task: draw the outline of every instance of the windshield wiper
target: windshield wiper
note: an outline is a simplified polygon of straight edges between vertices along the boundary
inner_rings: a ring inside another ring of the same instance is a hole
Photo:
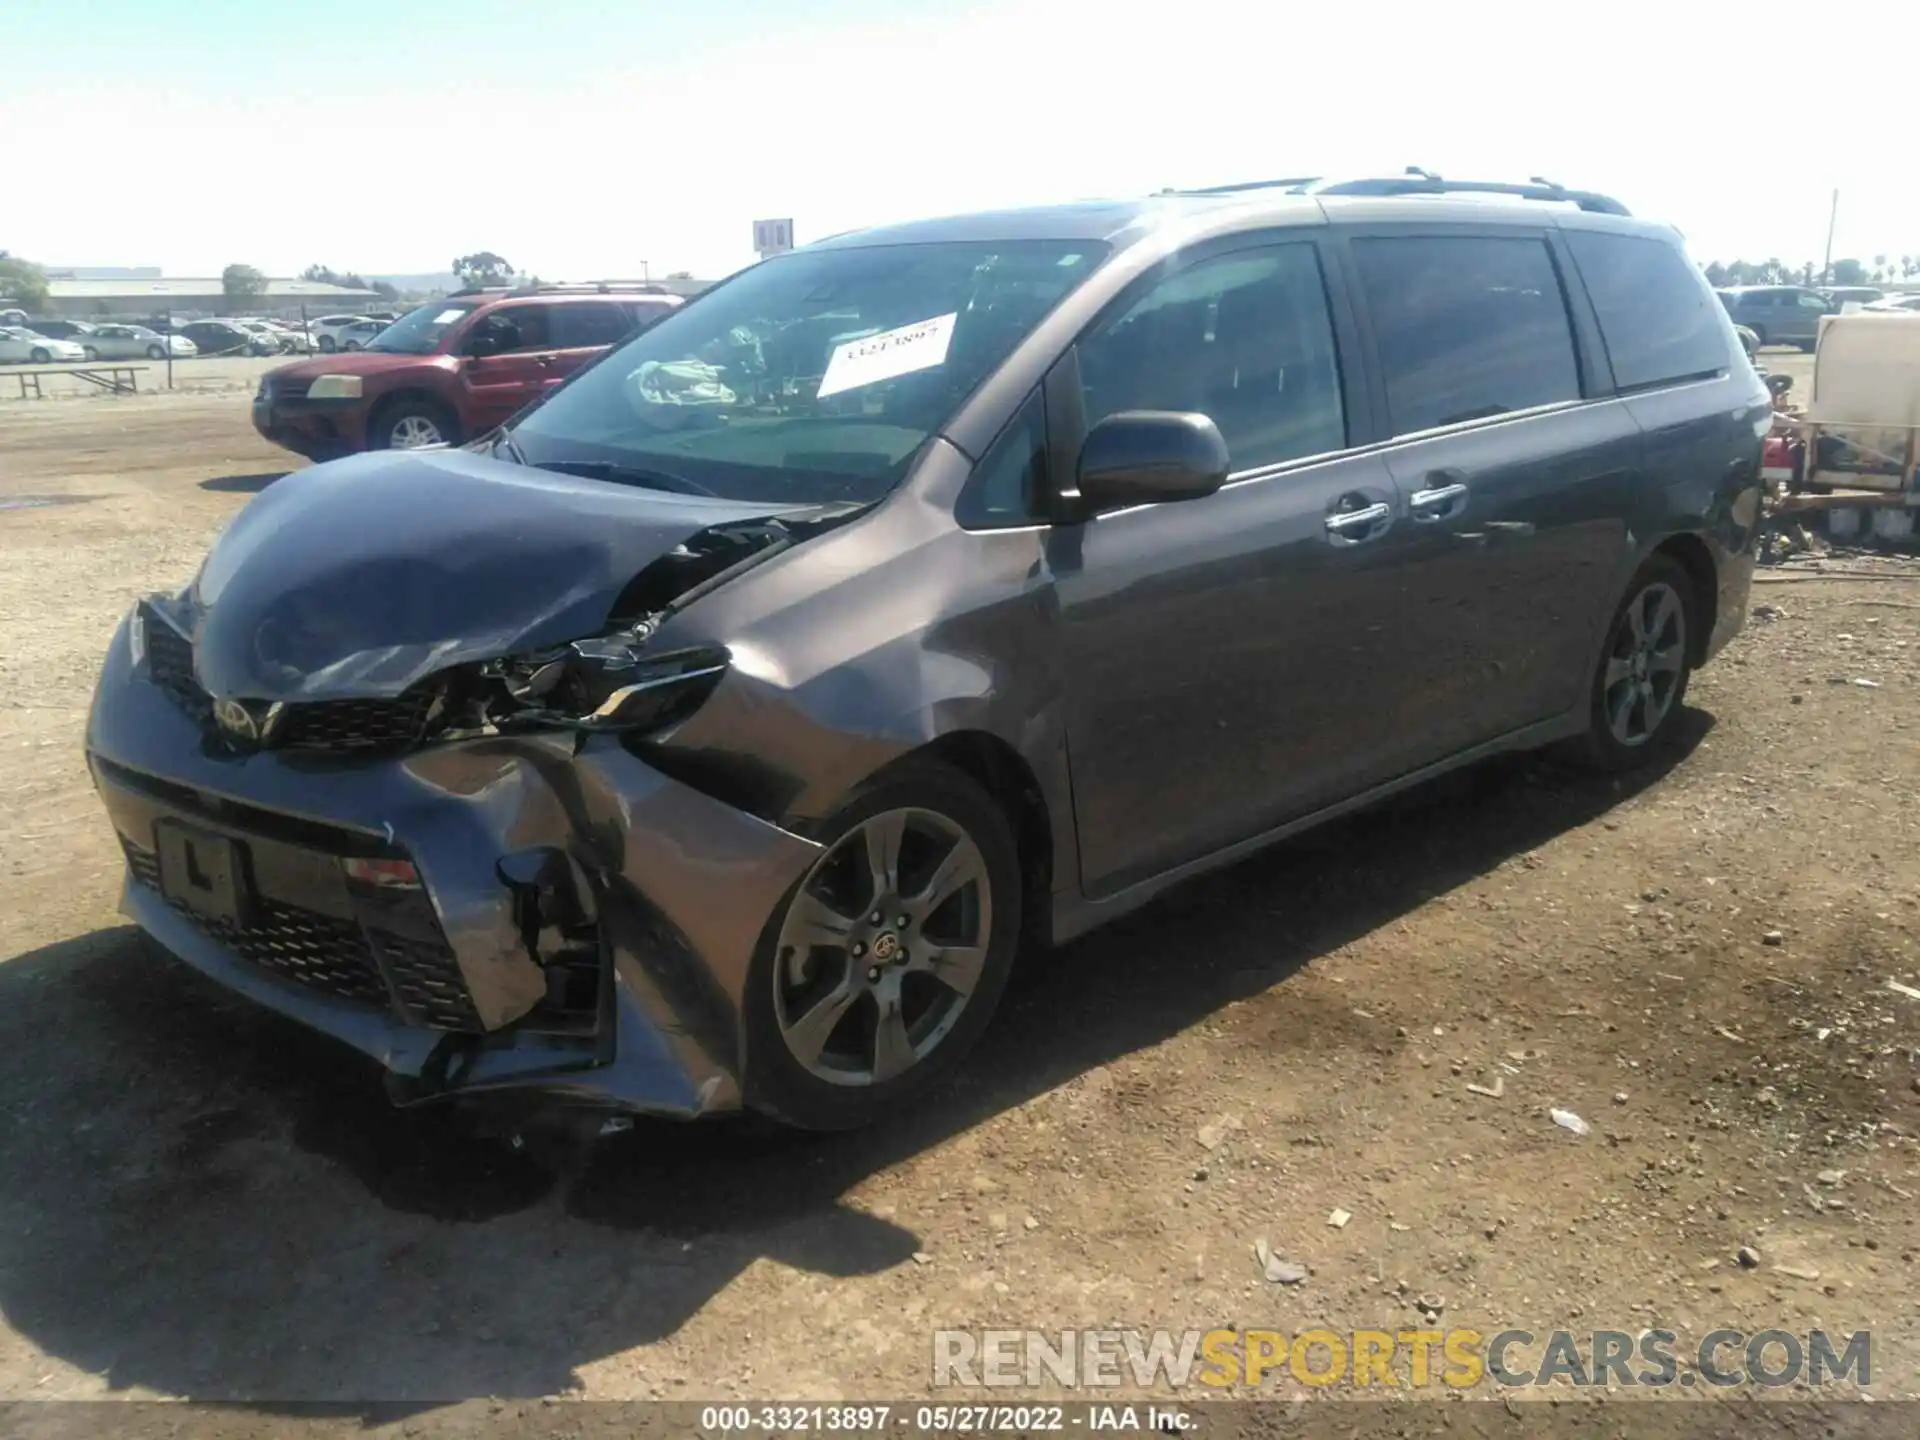
[[[685,478],[666,472],[609,461],[576,459],[552,459],[533,463],[534,467],[565,474],[605,480],[680,493],[717,497],[717,492]]]
[[[502,424],[482,439],[487,444],[489,456],[495,455],[503,448],[514,463],[524,466],[531,465],[524,453],[513,438],[509,428]]]

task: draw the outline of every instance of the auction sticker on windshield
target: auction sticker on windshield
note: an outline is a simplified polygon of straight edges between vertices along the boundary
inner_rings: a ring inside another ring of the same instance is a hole
[[[958,312],[951,313],[835,346],[816,395],[821,398],[943,364],[946,358]]]

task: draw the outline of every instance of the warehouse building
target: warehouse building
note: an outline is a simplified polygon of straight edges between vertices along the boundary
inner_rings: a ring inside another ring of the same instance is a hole
[[[44,311],[48,316],[77,319],[145,319],[170,312],[180,318],[195,318],[231,312],[299,319],[303,306],[308,316],[357,311],[382,302],[376,292],[299,279],[269,279],[263,294],[250,298],[237,310],[228,304],[220,278],[51,278],[48,282],[49,298]]]

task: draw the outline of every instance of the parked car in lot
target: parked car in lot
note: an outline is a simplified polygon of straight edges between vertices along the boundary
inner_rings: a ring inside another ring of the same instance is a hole
[[[21,326],[0,327],[0,363],[27,363],[40,364],[81,362],[87,358],[84,348],[73,341],[51,337]]]
[[[95,328],[92,323],[54,318],[42,318],[25,322],[25,326],[49,338],[73,341],[85,347],[87,337]]]
[[[1877,313],[1920,313],[1920,294],[1902,294],[1887,297],[1863,306],[1864,309]]]
[[[1757,334],[1762,345],[1792,345],[1809,352],[1814,348],[1820,316],[1839,312],[1841,307],[1813,290],[1795,286],[1741,286],[1724,288],[1717,292],[1731,319]]]
[[[394,322],[369,317],[338,328],[333,334],[336,348],[341,351],[354,351],[364,349]]]
[[[1884,291],[1874,287],[1850,286],[1828,286],[1819,288],[1817,293],[1827,300],[1836,312],[1844,312],[1848,307],[1869,305],[1884,299]]]
[[[273,348],[265,353],[308,353],[311,349],[311,343],[299,332],[290,330],[276,322],[262,318],[246,317],[232,318],[230,323],[263,339]]]
[[[113,360],[141,358],[164,360],[171,354],[172,358],[191,358],[199,352],[194,342],[183,335],[163,335],[145,326],[114,324],[102,324],[94,329],[87,342],[87,348],[94,353],[94,358]]]
[[[1758,463],[1771,400],[1678,237],[1604,197],[1537,185],[1493,188],[1419,178],[1261,187],[939,220],[841,236],[756,264],[634,337],[468,448],[362,455],[284,477],[239,513],[188,586],[143,600],[112,640],[87,727],[88,762],[128,860],[127,911],[166,947],[225,984],[377,1058],[402,1101],[521,1087],[574,1103],[692,1117],[747,1105],[803,1126],[837,1128],[900,1112],[982,1034],[1023,944],[1075,936],[1259,845],[1491,753],[1562,741],[1605,770],[1645,764],[1677,737],[1689,678],[1744,622],[1759,519]],[[433,371],[470,407],[464,437],[521,405],[516,377],[601,307],[532,297],[435,302],[356,357],[275,372],[365,410],[376,375]],[[405,412],[373,409],[378,444]]]
[[[364,349],[280,367],[263,378],[252,409],[255,427],[270,441],[315,459],[361,449],[401,448],[462,442],[502,422],[639,327],[669,313],[681,303],[672,296],[549,287],[529,292],[479,292],[427,303],[365,342]]]
[[[279,347],[276,341],[226,320],[200,320],[176,327],[176,332],[194,343],[201,355],[269,355],[279,353]]]
[[[340,333],[349,327],[366,323],[371,317],[359,314],[322,316],[309,322],[308,329],[313,338],[316,348],[322,353],[332,353],[341,348]]]

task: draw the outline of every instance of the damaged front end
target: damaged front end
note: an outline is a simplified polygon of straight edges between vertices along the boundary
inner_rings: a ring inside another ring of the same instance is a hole
[[[647,763],[649,742],[671,733],[727,678],[726,648],[661,646],[661,627],[702,594],[855,512],[853,506],[739,516],[686,527],[712,507],[624,494],[637,511],[623,534],[608,530],[604,490],[556,479],[554,491],[589,496],[577,526],[554,525],[554,494],[537,495],[547,547],[490,525],[484,553],[421,554],[452,585],[369,592],[354,577],[393,571],[421,535],[400,525],[333,566],[284,526],[235,525],[185,593],[141,602],[114,641],[88,723],[88,760],[129,862],[124,908],[168,949],[225,984],[375,1057],[400,1102],[527,1086],[588,1105],[691,1116],[738,1106],[740,992],[765,917],[819,853],[813,843],[684,785]],[[528,624],[503,624],[500,596],[486,596],[474,631],[461,631],[447,595],[494,571],[501,535],[519,543]],[[654,554],[620,577],[636,528],[652,536]],[[555,637],[556,622],[587,633]]]

